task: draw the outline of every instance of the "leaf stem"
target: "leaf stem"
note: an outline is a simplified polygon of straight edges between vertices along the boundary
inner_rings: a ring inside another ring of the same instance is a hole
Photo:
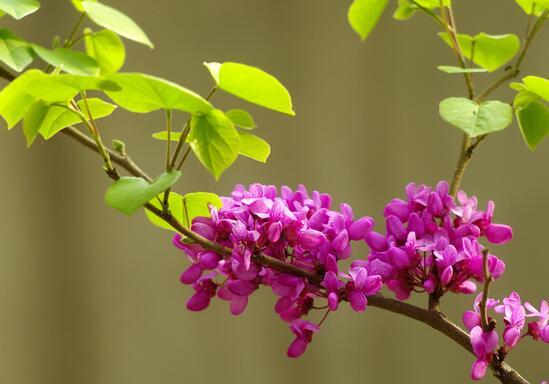
[[[489,293],[489,288],[492,281],[491,275],[489,271],[488,262],[488,250],[484,249],[482,252],[483,260],[483,265],[484,283],[481,302],[480,303],[480,311],[482,326],[485,331],[490,330],[490,324],[488,320],[487,309],[487,305]]]
[[[85,12],[83,12],[75,25],[69,35],[63,46],[63,48],[67,48],[71,46],[72,45],[72,41],[76,35],[78,31],[82,25],[87,15]]]

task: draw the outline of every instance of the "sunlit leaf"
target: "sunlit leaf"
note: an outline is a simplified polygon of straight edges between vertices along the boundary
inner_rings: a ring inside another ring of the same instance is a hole
[[[537,95],[542,98],[546,101],[549,101],[549,80],[536,76],[527,76],[522,79],[525,89]]]
[[[0,10],[8,14],[16,19],[20,19],[36,11],[40,8],[40,3],[36,0],[0,0]]]
[[[487,72],[487,70],[483,68],[464,68],[453,66],[446,66],[443,65],[436,67],[443,72],[450,74],[469,73],[476,73]]]
[[[95,59],[81,52],[65,48],[59,48],[52,50],[50,50],[33,44],[33,49],[38,56],[43,60],[54,67],[59,67],[64,71],[71,74],[80,75],[95,75],[99,74],[99,67]]]
[[[270,145],[266,141],[259,137],[248,132],[243,132],[239,132],[240,140],[240,154],[255,160],[265,163],[270,154]]]
[[[50,103],[65,102],[71,99],[81,91],[92,90],[113,91],[121,89],[116,83],[101,77],[65,74],[49,75],[38,71],[26,81],[26,86],[27,92],[35,97]]]
[[[114,92],[108,91],[106,93],[113,101],[122,107],[132,112],[142,113],[146,113],[161,109],[168,110],[179,110],[193,114],[200,113],[206,113],[213,108],[211,104],[201,96],[190,90],[176,84],[160,78],[138,73],[117,73],[106,76],[107,79],[111,80],[120,86],[120,90]]]
[[[474,137],[502,130],[509,126],[512,121],[512,110],[511,106],[499,101],[487,101],[479,104],[466,98],[453,97],[443,100],[439,106],[439,113],[444,120],[467,133],[470,137]]]
[[[13,128],[23,117],[30,106],[36,99],[36,98],[27,92],[27,81],[32,78],[39,76],[43,73],[38,70],[29,70],[24,73],[11,82],[4,88],[0,91],[0,115],[3,117],[7,124],[8,129]]]
[[[239,135],[230,119],[220,110],[215,109],[206,114],[198,116],[193,116],[191,122],[191,130],[189,136],[189,142],[194,152],[203,165],[212,173],[217,180],[220,176],[236,159],[240,150],[240,139]]]
[[[142,178],[136,177],[123,177],[112,184],[107,190],[105,194],[105,202],[109,205],[122,212],[131,215],[157,195],[166,190],[175,184],[181,174],[179,171],[174,171],[162,174],[150,184]]]
[[[88,1],[82,1],[81,4],[83,8],[92,21],[102,27],[112,31],[119,35],[131,40],[138,42],[153,48],[153,44],[144,32],[133,20],[123,13],[109,6],[98,2]]]
[[[266,108],[291,115],[295,115],[292,105],[291,96],[287,90],[276,78],[260,69],[250,66],[242,64],[230,62],[226,62],[222,64],[216,63],[205,63],[217,84],[219,88],[249,102],[257,104]]]
[[[458,41],[463,55],[470,60],[473,52],[473,61],[481,67],[486,69],[491,72],[496,70],[505,64],[514,57],[520,48],[520,42],[518,37],[512,34],[496,35],[489,35],[484,33],[480,33],[473,37],[469,35],[462,34],[458,34]],[[452,45],[450,37],[446,32],[438,34],[451,48]]]
[[[158,140],[167,141],[168,139],[168,131],[160,131],[162,132],[157,132],[152,135],[152,137]],[[171,141],[178,142],[181,136],[181,132],[171,132],[170,137]]]
[[[254,121],[252,116],[246,111],[241,109],[232,109],[225,112],[226,116],[232,121],[235,126],[246,129],[253,129],[257,127]]]
[[[525,108],[516,110],[516,114],[521,132],[526,143],[531,150],[535,150],[537,146],[549,133],[549,109],[543,104],[539,102],[532,102]]]
[[[0,29],[0,60],[15,71],[20,72],[28,66],[34,60],[34,54],[28,42],[20,38],[7,29]]]
[[[351,26],[363,41],[366,39],[381,17],[388,4],[388,0],[354,0],[348,11],[348,20]]]
[[[125,48],[123,43],[119,36],[113,32],[108,30],[103,30],[92,33],[91,30],[87,30],[85,38],[86,51],[89,56],[95,59],[99,66],[101,74],[107,74],[117,72],[124,65],[125,59]]]
[[[518,5],[523,9],[526,14],[531,15],[531,14],[538,17],[542,14],[545,9],[549,8],[549,0],[515,0]]]

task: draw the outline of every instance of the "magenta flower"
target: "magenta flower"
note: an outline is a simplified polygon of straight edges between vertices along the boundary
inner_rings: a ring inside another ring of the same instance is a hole
[[[529,303],[527,301],[525,304],[526,309],[528,309],[529,313],[526,317],[537,317],[538,321],[529,323],[529,334],[536,340],[541,340],[545,342],[545,343],[549,343],[549,304],[546,300],[542,300],[540,305],[540,309],[538,310]]]
[[[353,310],[360,312],[365,311],[367,304],[367,297],[378,293],[382,286],[381,276],[377,275],[369,276],[367,269],[362,267],[351,268],[349,272],[352,281],[349,281],[346,286],[346,295]]]
[[[491,361],[494,352],[498,345],[498,334],[493,330],[484,332],[481,326],[476,326],[471,329],[470,334],[471,344],[473,348],[473,352],[477,356],[477,360],[473,364],[471,370],[471,378],[474,380],[478,380],[484,377],[488,366]]]
[[[295,320],[291,322],[290,328],[296,337],[290,345],[287,351],[287,356],[291,358],[295,358],[301,356],[305,351],[308,345],[311,341],[314,333],[318,332],[320,329],[317,325],[305,320]]]
[[[503,304],[496,306],[494,311],[504,314],[505,329],[503,335],[504,343],[509,349],[515,347],[521,338],[521,332],[525,324],[525,310],[521,302],[521,299],[518,293],[512,292],[509,296],[503,299]]]

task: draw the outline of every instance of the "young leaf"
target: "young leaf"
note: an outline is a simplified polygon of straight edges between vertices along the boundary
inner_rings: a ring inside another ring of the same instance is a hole
[[[549,101],[549,80],[536,76],[527,76],[522,79],[525,89],[537,95],[542,98],[546,101]]]
[[[248,132],[243,132],[239,132],[241,145],[240,146],[240,154],[248,157],[257,161],[265,163],[270,154],[270,145],[266,141],[259,137]]]
[[[521,109],[527,106],[531,103],[540,99],[540,96],[531,92],[527,90],[522,90],[518,92],[513,101],[513,106],[517,109]]]
[[[180,223],[184,224],[183,215],[183,196],[179,194],[174,192],[170,192],[168,198],[169,210],[171,215]],[[167,230],[176,231],[172,226],[148,210],[145,210],[145,214],[151,223],[156,226]],[[159,209],[162,210],[162,206],[160,202],[164,200],[164,195],[165,194],[161,193],[149,201],[150,204]]]
[[[112,81],[99,77],[85,76],[65,74],[49,75],[39,71],[36,73],[26,81],[26,88],[28,93],[36,98],[41,99],[49,103],[63,103],[71,99],[81,91],[90,90],[117,91],[121,89],[118,85]]]
[[[112,184],[107,190],[105,194],[105,202],[109,205],[122,212],[130,215],[150,201],[154,197],[166,190],[175,184],[181,174],[179,171],[173,171],[169,173],[163,173],[150,184],[144,179],[136,177],[123,177]]]
[[[116,103],[122,107],[132,112],[141,113],[146,113],[160,109],[171,110],[179,110],[193,114],[202,113],[207,113],[213,108],[211,104],[201,96],[187,89],[169,81],[148,75],[137,73],[117,73],[106,76],[107,79],[111,80],[120,86],[120,90],[116,91],[106,91],[107,95]]]
[[[252,116],[246,111],[241,109],[232,109],[225,112],[225,115],[232,121],[235,126],[245,129],[253,129],[257,127],[254,121]]]
[[[80,12],[85,12],[84,7],[83,9],[82,2],[85,0],[71,0],[71,1],[76,9],[77,10]],[[96,2],[98,0],[87,0],[90,1]]]
[[[439,106],[439,113],[444,120],[462,130],[471,137],[474,137],[505,129],[512,121],[512,109],[509,105],[499,101],[489,101],[479,104],[466,98],[460,98],[454,97],[443,100]]]
[[[30,107],[27,111],[24,117],[23,122],[23,130],[27,143],[27,149],[31,146],[35,139],[38,134],[39,129],[42,122],[46,116],[48,112],[49,108],[48,104],[41,100],[36,100]]]
[[[63,129],[75,124],[81,123],[80,117],[75,113],[66,108],[54,105],[52,105],[49,110],[40,127],[39,132],[43,138],[47,140]],[[87,103],[92,117],[96,120],[110,115],[117,107],[114,105],[97,98],[89,98]],[[78,100],[77,105],[82,112],[87,116],[87,111],[86,106],[83,100]]]
[[[182,197],[183,210],[182,221],[183,225],[190,228],[195,217],[210,217],[210,211],[209,206],[211,205],[219,209],[222,205],[222,201],[216,194],[207,192],[191,192]]]
[[[54,50],[49,50],[33,44],[33,48],[36,54],[43,60],[54,67],[59,67],[64,71],[71,74],[80,75],[99,75],[99,67],[95,59],[81,52],[65,48],[58,48]]]
[[[529,105],[516,111],[517,120],[524,139],[529,148],[533,151],[536,147],[549,133],[549,109],[543,104],[539,102],[531,102]]]
[[[487,70],[483,68],[464,68],[452,66],[448,66],[443,65],[436,67],[443,72],[450,74],[467,73],[476,73],[487,72]]]
[[[34,53],[30,47],[29,43],[20,38],[7,29],[0,29],[0,60],[15,71],[20,72],[28,66],[34,60]]]
[[[0,10],[8,14],[16,19],[20,19],[36,11],[40,8],[40,3],[36,0],[0,0]]]
[[[160,131],[162,132],[157,132],[152,135],[152,137],[158,140],[167,141],[168,139],[168,131]],[[170,137],[171,141],[178,142],[181,136],[181,132],[171,132],[171,133]]]
[[[470,59],[473,53],[473,61],[478,65],[490,72],[495,71],[514,57],[520,48],[520,42],[518,37],[514,34],[496,35],[489,35],[484,33],[480,33],[473,37],[469,35],[462,34],[458,34],[458,41],[461,49],[465,57]],[[452,45],[450,38],[446,32],[438,34],[450,47]],[[473,47],[474,40],[474,50],[472,53]]]
[[[138,42],[153,48],[154,46],[142,29],[131,19],[123,13],[111,7],[98,2],[88,1],[83,1],[80,3],[92,21],[102,27],[112,31],[119,35],[131,40]]]
[[[42,75],[41,71],[33,69],[25,72],[7,85],[0,93],[0,115],[3,117],[7,124],[8,129],[13,128],[23,117],[30,106],[36,99],[36,98],[27,92],[27,81],[30,79]]]
[[[194,152],[203,165],[213,174],[217,181],[220,176],[236,159],[240,150],[240,139],[239,135],[230,119],[220,110],[214,109],[206,114],[198,116],[193,116],[191,120],[191,130],[189,136],[189,142]]]
[[[285,87],[273,76],[257,68],[242,64],[230,62],[221,63],[204,63],[209,70],[217,85],[221,89],[249,102],[259,105],[272,110],[291,115],[295,115],[292,106],[291,96]]]
[[[123,43],[119,36],[113,32],[108,30],[102,30],[91,34],[91,30],[86,31],[85,41],[86,51],[89,56],[95,59],[99,66],[101,74],[108,74],[116,72],[121,69],[125,61],[125,48]]]
[[[529,15],[533,15],[537,17],[541,16],[541,15],[545,9],[549,8],[549,1],[545,0],[515,0],[518,5],[523,9],[525,13]]]
[[[360,37],[364,41],[368,36],[379,20],[388,4],[388,0],[354,0],[348,11],[348,20],[351,26]]]
[[[397,20],[407,20],[418,10],[420,6],[429,10],[432,10],[436,8],[440,8],[440,0],[416,0],[417,5],[413,3],[408,0],[399,0],[399,6],[392,16]],[[451,5],[451,0],[443,0],[443,6],[447,7]]]

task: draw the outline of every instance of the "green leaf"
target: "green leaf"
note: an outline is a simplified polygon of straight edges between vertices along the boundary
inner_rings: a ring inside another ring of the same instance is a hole
[[[466,98],[458,98],[454,97],[443,100],[439,106],[439,112],[442,118],[446,121],[467,133],[470,137],[474,137],[505,129],[512,121],[512,109],[509,105],[499,101],[487,101],[480,104]]]
[[[245,129],[253,129],[257,127],[254,121],[252,116],[246,111],[241,109],[232,109],[225,112],[225,115],[232,121],[235,126]]]
[[[541,16],[544,10],[545,9],[549,8],[549,1],[545,0],[537,0],[539,1],[531,0],[515,0],[518,5],[523,9],[525,13],[529,15],[533,15],[537,17]]]
[[[525,89],[537,95],[542,98],[546,101],[549,101],[549,80],[536,76],[527,76],[521,80],[524,82]]]
[[[23,128],[27,141],[28,148],[32,145],[38,133],[46,140],[50,138],[63,129],[72,125],[83,122],[77,114],[66,107],[57,105],[49,105],[40,99],[34,103],[25,116],[23,124]],[[96,98],[91,98],[87,100],[92,117],[96,120],[109,115],[116,109],[116,106]],[[87,109],[82,99],[77,104],[80,110],[87,116]]]
[[[515,97],[513,102],[513,106],[517,109],[519,109],[523,108],[527,106],[532,102],[536,101],[540,99],[540,96],[531,92],[526,90],[521,90],[523,91],[519,91]]]
[[[41,100],[36,100],[30,107],[27,111],[24,117],[23,122],[23,130],[27,143],[27,149],[31,146],[35,139],[38,133],[41,123],[47,115],[49,108],[48,104]]]
[[[162,192],[173,186],[182,173],[178,171],[173,171],[169,173],[163,173],[155,180],[150,184],[142,178],[134,177],[123,177],[112,184],[107,190],[105,196],[105,202],[109,205],[122,212],[130,215],[143,206],[153,198]]]
[[[549,133],[549,109],[543,104],[539,102],[532,102],[527,107],[516,111],[517,120],[524,139],[529,148],[533,151],[536,147]]]
[[[30,70],[25,72],[7,85],[0,93],[0,115],[3,117],[7,124],[8,129],[13,128],[23,117],[36,98],[27,92],[27,80],[43,73],[38,70]]]
[[[20,19],[36,11],[40,8],[40,3],[35,0],[0,0],[0,9],[11,16],[16,19]]]
[[[76,9],[80,12],[85,12],[84,7],[83,9],[82,2],[85,0],[71,0],[71,1]],[[95,2],[98,0],[88,0],[91,1]]]
[[[220,176],[236,159],[240,150],[240,139],[239,135],[230,119],[220,110],[214,109],[206,114],[198,116],[193,116],[191,120],[191,128],[189,136],[189,142],[194,152],[203,165],[213,174],[217,181]]]
[[[388,4],[388,0],[354,0],[348,11],[348,21],[351,26],[360,37],[364,41],[368,36],[379,20]]]
[[[248,132],[239,132],[240,140],[240,151],[239,153],[252,159],[265,163],[270,154],[270,145],[266,141],[259,137]]]
[[[148,75],[137,73],[117,73],[106,76],[106,78],[113,81],[120,86],[120,90],[112,92],[107,90],[107,95],[120,106],[132,112],[145,113],[161,109],[170,110],[179,110],[193,114],[202,113],[206,113],[213,108],[211,104],[201,96],[187,89],[169,81]]]
[[[406,20],[410,18],[419,8],[416,4],[412,3],[408,0],[399,0],[398,7],[392,16],[397,20]],[[416,3],[427,9],[432,10],[440,7],[440,0],[416,0]],[[451,6],[451,0],[443,0],[443,6]]]
[[[491,72],[496,70],[513,58],[519,50],[520,46],[519,38],[515,34],[495,35],[489,35],[484,33],[480,33],[473,37],[469,35],[462,34],[458,34],[458,42],[465,57],[471,59],[473,53],[473,61],[478,65],[486,69]],[[452,44],[450,38],[446,32],[438,34],[451,48]],[[474,52],[472,52],[473,46],[474,40]]]
[[[81,91],[91,90],[114,91],[121,89],[118,85],[112,81],[99,77],[85,76],[65,74],[47,75],[37,70],[36,73],[26,81],[26,88],[28,93],[36,98],[41,99],[49,103],[64,103],[71,99]]]
[[[99,67],[96,61],[89,56],[81,52],[65,48],[58,48],[54,50],[50,50],[33,44],[33,48],[36,54],[43,60],[54,67],[59,67],[64,71],[71,74],[80,75],[99,75]]]
[[[81,123],[80,117],[75,113],[63,107],[52,105],[47,116],[42,123],[38,132],[47,140],[49,139],[63,129],[75,124]],[[89,98],[87,103],[91,114],[94,120],[96,120],[110,115],[117,107],[114,105],[97,98]],[[88,116],[86,106],[83,100],[79,100],[77,103],[78,108],[83,112],[85,116]]]
[[[102,27],[112,31],[119,35],[131,40],[138,42],[153,48],[154,46],[142,29],[130,18],[123,13],[111,7],[98,2],[88,1],[83,1],[80,3],[92,21]]]
[[[171,192],[168,199],[169,209],[172,216],[186,228],[190,228],[194,218],[199,217],[210,217],[209,205],[212,205],[219,209],[222,205],[221,199],[213,193],[201,192],[190,193],[183,196],[179,194]],[[173,227],[146,209],[145,213],[151,223],[161,228],[173,231],[177,231]],[[149,203],[159,209],[162,209],[161,201],[163,200],[163,194],[161,194],[149,201]]]
[[[450,74],[467,73],[476,73],[487,72],[487,70],[483,68],[464,68],[453,66],[448,66],[443,65],[436,67],[443,72]]]
[[[222,201],[216,194],[207,192],[191,192],[182,197],[183,211],[183,216],[181,221],[186,228],[190,228],[193,220],[197,217],[210,217],[210,213],[209,204],[219,209],[222,205]]]
[[[125,56],[126,54],[124,44],[117,34],[108,30],[103,30],[93,33],[88,28],[85,38],[86,51],[89,56],[95,59],[99,66],[101,74],[107,74],[116,72],[121,69],[125,61]]]
[[[32,62],[34,58],[34,54],[28,42],[20,38],[7,29],[0,29],[0,60],[15,71],[20,72]]]
[[[292,106],[291,96],[286,88],[274,77],[258,68],[242,64],[230,62],[221,63],[204,63],[209,70],[217,85],[221,89],[249,102],[259,105],[272,110],[291,115],[295,115]]]
[[[179,194],[174,192],[170,192],[168,198],[169,210],[172,216],[180,223],[184,224],[183,218],[183,196]],[[145,214],[146,216],[152,224],[161,228],[177,232],[171,225],[148,210],[145,210]],[[150,204],[159,209],[162,210],[162,206],[161,202],[164,198],[164,194],[161,193],[149,201]]]
[[[157,132],[152,135],[152,137],[158,140],[167,141],[168,139],[168,131],[160,131],[162,132]],[[171,141],[178,142],[181,136],[181,132],[171,132],[171,133],[170,137]]]

